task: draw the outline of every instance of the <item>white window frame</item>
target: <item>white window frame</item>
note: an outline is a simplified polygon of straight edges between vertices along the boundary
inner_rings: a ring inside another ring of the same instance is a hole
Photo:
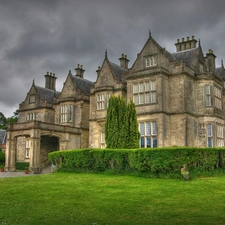
[[[27,115],[27,119],[28,121],[32,120],[36,120],[36,112],[32,112],[34,113],[28,113]]]
[[[211,95],[211,86],[209,85],[205,85],[205,105],[208,106],[212,106]]]
[[[67,105],[61,105],[60,108],[60,120],[63,124],[63,122],[67,122]]]
[[[157,56],[155,55],[151,55],[153,56],[147,56],[145,59],[146,65],[145,63],[146,67],[152,67],[157,66]]]
[[[212,123],[208,123],[207,126],[207,147],[213,147],[213,130]]]
[[[151,81],[147,81],[136,83],[133,84],[133,101],[135,105],[150,104],[152,104],[157,103],[157,99],[156,84],[156,80],[149,80]]]
[[[150,121],[146,122],[139,122],[139,126],[140,136],[140,148],[153,148],[157,147],[157,139],[158,141],[157,134],[157,122],[155,121]]]
[[[223,125],[217,124],[216,127],[216,131],[217,131],[216,135],[217,141],[216,140],[217,144],[217,147],[223,147],[224,145],[224,129]]]
[[[215,107],[222,110],[222,90],[217,87],[214,86],[214,95],[215,103]]]
[[[103,93],[101,94],[97,94],[97,110],[101,110],[105,109],[105,94]]]

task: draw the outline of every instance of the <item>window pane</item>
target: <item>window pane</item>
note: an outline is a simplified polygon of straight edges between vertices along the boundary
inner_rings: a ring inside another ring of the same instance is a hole
[[[208,124],[207,126],[207,130],[208,136],[212,136],[212,124]]]
[[[156,81],[151,81],[151,90],[154,91],[156,90]]]
[[[153,138],[153,148],[156,147],[157,147],[157,137],[153,137],[152,140]]]
[[[138,94],[137,94],[133,96],[133,100],[135,105],[138,105],[138,101],[139,103],[138,98]]]
[[[139,86],[139,92],[144,92],[144,83],[140,83]]]
[[[212,138],[210,137],[208,137],[208,147],[212,147]]]
[[[150,82],[145,82],[145,90],[146,92],[150,91]]]
[[[150,137],[146,137],[146,147],[149,148],[151,147],[151,138]]]
[[[139,103],[142,104],[144,103],[144,94],[143,93],[139,95]]]
[[[144,136],[145,134],[144,127],[144,123],[140,123],[140,132],[141,136]]]
[[[210,95],[206,95],[206,106],[211,106],[211,96]]]
[[[205,92],[206,94],[210,94],[210,85],[206,85],[205,88]]]
[[[133,93],[138,93],[138,84],[133,84]]]
[[[156,103],[156,92],[151,92],[151,101],[152,103]]]
[[[146,135],[150,135],[150,122],[146,122],[145,126],[146,124]]]
[[[145,137],[141,137],[140,142],[140,147],[143,148],[145,147],[144,138]]]
[[[157,134],[156,122],[152,122],[152,134],[155,135]]]
[[[145,103],[150,103],[150,93],[145,93]]]

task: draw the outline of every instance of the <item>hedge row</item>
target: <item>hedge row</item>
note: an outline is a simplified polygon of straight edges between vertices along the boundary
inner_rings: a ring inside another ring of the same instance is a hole
[[[221,168],[225,168],[225,148],[156,148],[152,149],[136,149],[130,150],[94,149],[68,150],[53,152],[49,153],[49,160],[56,166],[58,170],[65,171],[113,171],[129,173],[138,172],[167,173],[179,172],[183,164],[187,164],[190,169],[196,169],[204,171],[208,171]]]
[[[1,149],[0,150],[0,165],[5,163],[5,155]]]
[[[16,170],[24,170],[28,168],[29,166],[29,162],[16,162]]]

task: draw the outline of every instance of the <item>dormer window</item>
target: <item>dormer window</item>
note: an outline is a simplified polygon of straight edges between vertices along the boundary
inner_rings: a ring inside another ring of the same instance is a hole
[[[146,67],[152,67],[157,65],[157,56],[155,55],[151,56],[146,57]]]

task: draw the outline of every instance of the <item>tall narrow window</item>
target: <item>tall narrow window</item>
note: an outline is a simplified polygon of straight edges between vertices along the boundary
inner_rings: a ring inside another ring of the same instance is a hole
[[[211,106],[211,92],[210,85],[206,85],[205,88],[205,102],[206,106]]]
[[[36,120],[36,113],[34,112],[32,113],[28,113],[27,116],[27,120]]]
[[[213,135],[212,128],[212,124],[207,124],[207,146],[209,147],[213,147]]]
[[[61,110],[60,108],[61,116],[60,114],[61,120],[61,122],[67,122],[67,105],[61,105]]]
[[[222,94],[221,91],[222,93],[221,89],[220,89],[216,87],[214,87],[214,93],[215,103],[215,107],[219,109],[222,109]]]
[[[153,122],[143,122],[139,123],[140,135],[141,135],[140,140],[140,147],[142,148],[146,148],[157,147],[157,124],[154,120]]]
[[[224,141],[223,126],[221,125],[217,125],[217,147],[221,147],[224,146]]]
[[[108,108],[109,100],[110,98],[110,94],[108,92],[106,95],[106,108]]]
[[[69,108],[69,122],[72,122],[73,120],[73,105],[70,105]]]
[[[98,94],[97,97],[97,108],[98,110],[105,109],[105,104],[104,106],[105,102],[105,95],[103,94]]]
[[[26,140],[26,144],[25,153],[25,158],[30,158],[30,140]]]
[[[101,132],[101,148],[105,148],[106,147],[105,144],[105,133],[103,132]]]

